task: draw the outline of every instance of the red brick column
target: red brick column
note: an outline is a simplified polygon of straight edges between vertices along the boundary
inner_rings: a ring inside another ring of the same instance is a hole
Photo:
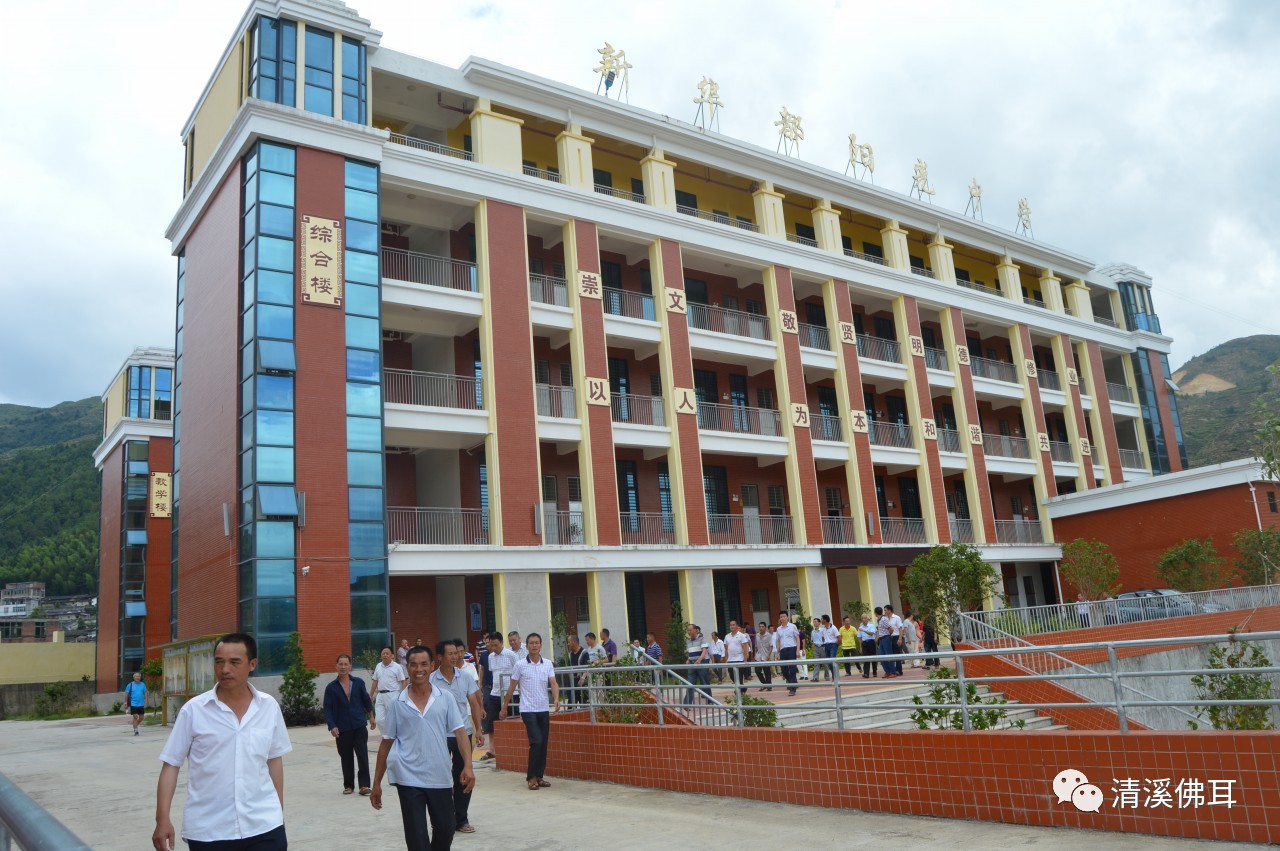
[[[925,357],[913,354],[909,338],[921,338],[921,326],[917,302],[912,296],[902,296],[906,328],[899,331],[900,338],[906,337],[902,342],[902,349],[907,360],[906,366],[910,373],[918,401],[921,418],[933,420],[932,396]],[[950,530],[944,493],[944,486],[937,439],[924,439],[923,429],[917,429],[922,438],[920,448],[923,464],[917,475],[928,476],[930,484],[930,506],[921,509],[933,511],[937,527],[938,542],[943,544],[950,543]]]
[[[1038,448],[1038,435],[1048,432],[1042,398],[1038,381],[1038,372],[1034,367],[1033,347],[1028,326],[1020,323],[1016,327],[1021,349],[1025,363],[1016,365],[1025,379],[1024,385],[1031,414],[1031,422],[1025,423],[1030,433],[1026,436],[1030,442],[1031,452],[1039,452],[1046,497],[1055,497],[1057,493],[1051,451],[1047,443],[1043,448]]]
[[[1057,364],[1064,383],[1063,389],[1067,396],[1069,405],[1080,435],[1087,435],[1087,419],[1082,402],[1079,381],[1079,374],[1076,366],[1072,339],[1067,335],[1061,335],[1062,364]],[[1079,455],[1079,446],[1072,449],[1080,459],[1085,473],[1082,477],[1085,483],[1085,489],[1096,488],[1096,480],[1092,470],[1092,459]],[[1072,383],[1069,379],[1072,374],[1076,375],[1076,382]]]
[[[965,410],[967,423],[977,425],[981,432],[981,421],[971,369],[967,358],[961,363],[958,348],[965,348],[967,353],[967,342],[962,311],[958,308],[949,308],[946,312],[949,316],[956,343],[957,351],[949,352],[948,357],[954,364],[956,391],[952,396]],[[960,441],[968,443],[977,492],[968,495],[971,501],[970,510],[980,512],[987,541],[995,541],[995,517],[989,477],[985,461],[985,448],[983,443],[972,444],[968,434],[960,434]]]
[[[1094,407],[1097,412],[1102,431],[1102,435],[1095,435],[1095,439],[1101,439],[1105,446],[1108,465],[1113,485],[1125,482],[1118,451],[1118,440],[1115,428],[1114,418],[1107,392],[1105,372],[1100,346],[1096,341],[1086,341],[1086,346],[1090,363],[1093,382],[1094,386],[1090,387]],[[1092,466],[1092,458],[1081,459]]]
[[[810,429],[807,416],[803,425],[793,425],[793,449],[785,463],[794,466],[794,474],[788,479],[798,482],[800,493],[790,495],[792,511],[804,518],[806,543],[822,544],[822,506],[819,496]],[[798,329],[795,325],[795,309],[793,285],[789,268],[776,265],[774,277],[779,308],[790,313],[793,329],[789,332],[784,325],[778,344],[784,361],[785,374],[776,376],[781,381],[786,380],[791,405],[807,405],[808,397],[800,351]],[[794,424],[796,420],[791,409],[781,413]]]
[[[847,282],[836,280],[834,290],[835,313],[839,323],[843,323],[851,333],[843,334],[839,325],[831,331],[831,338],[839,341],[851,410],[843,412],[845,418],[842,427],[847,434],[857,471],[857,486],[860,490],[863,513],[875,517],[867,540],[871,543],[881,543],[879,507],[876,497],[875,483],[869,431],[856,432],[852,430],[849,417],[853,412],[862,410],[864,395],[856,337],[853,331],[853,311]],[[865,518],[854,518],[856,523],[867,523]],[[856,486],[854,482],[850,482],[850,487]]]

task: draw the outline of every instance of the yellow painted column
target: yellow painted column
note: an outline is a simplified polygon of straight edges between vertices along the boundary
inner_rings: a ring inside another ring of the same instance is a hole
[[[999,287],[1003,296],[1008,299],[1021,304],[1023,299],[1019,272],[1019,268],[1007,254],[1000,259],[997,268],[997,275]]]
[[[562,183],[594,193],[594,173],[592,159],[592,146],[594,140],[581,134],[581,129],[579,125],[574,124],[556,136],[557,154]]]
[[[1046,478],[1053,475],[1052,466],[1046,467],[1045,454],[1038,446],[1039,429],[1043,424],[1043,417],[1037,417],[1032,395],[1039,392],[1038,386],[1033,389],[1031,383],[1039,379],[1030,371],[1034,364],[1034,353],[1024,347],[1020,325],[1014,325],[1007,329],[1013,360],[1017,368],[1018,379],[1023,392],[1020,407],[1026,432],[1023,436],[1028,441],[1030,454],[1036,468],[1033,484],[1037,502],[1037,514],[1046,541],[1053,541],[1052,523],[1047,511],[1042,508],[1050,495]]]
[[[833,208],[828,200],[824,198],[819,200],[812,212],[813,224],[818,245],[821,249],[843,255],[843,249],[841,238],[839,213]]]
[[[674,171],[676,163],[665,158],[662,148],[654,148],[640,161],[642,178],[645,194],[645,203],[670,212],[676,212],[674,181]]]
[[[554,658],[554,654],[559,648],[552,647],[549,573],[545,571],[507,571],[494,574],[494,590],[495,616],[499,631],[505,634],[516,629],[523,637],[534,631],[543,636],[544,646],[543,653],[549,658]]]
[[[953,251],[953,247],[946,242],[942,234],[938,232],[928,246],[928,254],[931,268],[934,274],[935,279],[945,283],[956,284],[956,278]]]
[[[629,638],[629,627],[627,613],[625,585],[625,573],[621,571],[596,571],[587,572],[587,586],[590,611],[590,623],[597,634],[606,627],[619,643],[626,643]]]
[[[833,615],[838,624],[840,614],[830,612],[831,601],[828,575],[825,567],[804,566],[796,568],[800,601],[811,617],[819,617],[824,613]],[[808,625],[804,625],[803,629],[807,629]]]
[[[479,98],[473,111],[469,117],[471,129],[473,158],[475,162],[518,173],[523,174],[521,130],[523,120],[493,112],[488,98]]]
[[[1042,270],[1039,282],[1043,298],[1048,309],[1060,313],[1064,312],[1065,303],[1060,279],[1053,273],[1052,269],[1046,268]]]
[[[888,569],[883,566],[859,566],[858,575],[862,601],[868,605],[873,611],[876,606],[882,606],[891,601],[888,577]],[[871,615],[874,623],[874,614]]]
[[[342,77],[342,34],[335,32],[333,38],[332,62],[334,83],[332,95],[333,110],[332,116],[337,119],[342,119]],[[305,65],[300,57],[297,68],[305,70]]]
[[[1072,454],[1077,463],[1076,487],[1078,492],[1083,492],[1092,486],[1093,472],[1089,464],[1090,459],[1080,456],[1080,439],[1086,437],[1081,431],[1077,418],[1073,394],[1078,393],[1079,387],[1070,386],[1068,375],[1063,367],[1067,359],[1063,336],[1055,333],[1050,341],[1054,355],[1055,365],[1059,367],[1062,388],[1067,398],[1067,404],[1063,414],[1066,423],[1068,439],[1072,447]],[[1080,369],[1077,361],[1077,383]],[[1071,360],[1075,361],[1075,354],[1073,350]]]
[[[1088,475],[1094,476],[1093,465],[1101,466],[1102,472],[1102,479],[1104,486],[1118,483],[1113,478],[1108,460],[1108,453],[1114,449],[1106,445],[1105,438],[1106,431],[1097,399],[1099,393],[1106,393],[1105,376],[1095,373],[1086,343],[1082,342],[1077,345],[1076,358],[1080,379],[1092,398],[1092,405],[1086,412],[1095,441],[1090,446],[1091,456],[1082,456],[1081,463],[1088,467]]]
[[[762,181],[759,189],[752,194],[757,224],[761,233],[785,239],[785,223],[782,205],[784,195],[774,190],[773,184],[769,181]]]
[[[588,383],[582,313],[582,298],[578,280],[579,247],[574,219],[570,219],[562,227],[562,241],[568,284],[566,288],[568,305],[573,315],[573,330],[571,334],[570,354],[573,379],[575,415],[581,424],[581,438],[577,443],[578,462],[583,522],[583,539],[587,546],[599,546],[593,447],[587,389]],[[614,463],[611,457],[607,463]]]
[[[1136,402],[1139,398],[1134,370],[1131,357],[1122,355],[1121,361],[1125,376],[1125,383],[1129,390],[1132,399]],[[1138,424],[1133,427],[1139,447],[1143,454],[1144,466],[1149,472],[1152,468],[1152,454],[1147,440],[1145,428]],[[1120,448],[1116,447],[1117,453]]]
[[[808,542],[804,507],[804,488],[797,458],[795,431],[796,427],[790,414],[793,403],[808,405],[808,399],[793,399],[787,362],[785,341],[792,332],[785,330],[782,323],[784,310],[791,311],[779,303],[776,267],[770,265],[763,272],[763,283],[766,299],[766,307],[772,339],[778,342],[775,369],[775,389],[783,436],[787,439],[789,451],[784,462],[787,484],[787,490],[792,506],[793,541]]]
[[[945,349],[955,377],[952,393],[953,405],[960,445],[966,457],[964,476],[966,497],[969,501],[969,518],[973,529],[974,543],[980,545],[988,542],[988,531],[994,536],[994,529],[987,530],[985,526],[985,512],[982,507],[983,494],[989,489],[989,483],[979,478],[976,453],[982,449],[980,444],[977,448],[969,438],[969,426],[981,424],[970,418],[970,411],[964,382],[972,380],[960,372],[968,369],[955,362],[960,347],[967,347],[967,341],[958,338],[955,329],[956,322],[953,314],[958,308],[948,307],[941,310],[940,321]]]
[[[1080,280],[1075,280],[1064,287],[1064,298],[1066,306],[1070,308],[1072,314],[1083,321],[1093,321],[1094,317],[1092,306],[1089,296],[1088,289]]]
[[[682,451],[678,417],[685,416],[677,412],[678,389],[672,362],[670,322],[687,322],[685,313],[672,313],[668,307],[661,242],[656,241],[649,244],[649,264],[652,288],[657,308],[654,314],[660,325],[660,340],[658,356],[664,417],[670,434],[670,444],[667,455],[672,514],[676,544],[688,546],[689,540],[682,460]],[[702,495],[696,493],[695,498],[701,499]]]
[[[695,623],[701,626],[703,632],[709,641],[711,632],[716,629],[716,613],[712,570],[707,568],[679,570],[678,579],[682,612],[686,624]],[[675,658],[679,664],[685,661],[684,648],[676,648]]]
[[[908,232],[899,225],[898,220],[890,220],[881,232],[885,263],[891,268],[906,271],[910,270],[910,261],[909,248],[907,240]]]
[[[905,297],[899,296],[893,299],[892,306],[899,347],[906,361],[905,397],[915,446],[919,454],[920,462],[916,470],[917,485],[921,504],[926,541],[937,543],[940,539],[934,497],[942,498],[942,494],[935,495],[928,457],[928,442],[924,434],[924,419],[933,420],[933,410],[925,411],[922,407],[919,384],[913,362],[911,328],[918,325],[918,316],[915,324],[909,321]]]
[[[1109,297],[1112,312],[1112,316],[1118,327],[1123,329],[1127,327],[1122,299],[1118,291],[1114,290],[1110,292]]]

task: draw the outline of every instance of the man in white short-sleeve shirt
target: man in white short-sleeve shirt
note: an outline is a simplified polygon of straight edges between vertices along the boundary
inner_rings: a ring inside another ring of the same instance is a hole
[[[733,663],[744,663],[750,661],[751,651],[751,638],[746,632],[741,630],[736,620],[731,620],[729,632],[722,638],[725,648],[725,662],[730,664],[729,671],[730,679],[738,688],[739,692],[743,691],[742,683],[745,676],[749,676],[749,668],[743,667],[735,667]]]
[[[778,616],[778,625],[775,631],[775,647],[778,654],[778,660],[784,662],[793,661],[797,658],[800,636],[799,630],[790,620],[789,614],[783,610]],[[784,678],[788,685],[788,694],[795,695],[797,691],[797,669],[795,665],[782,665]]]
[[[283,755],[292,750],[278,702],[249,684],[249,676],[257,667],[257,643],[251,636],[235,632],[220,638],[214,648],[215,688],[188,701],[181,709],[159,758],[163,764],[157,788],[156,826],[152,844],[157,851],[169,851],[175,847],[175,831],[169,816],[182,762],[188,762],[187,797],[184,807],[181,836],[192,849],[251,849],[255,851],[281,851],[287,848],[283,814]]]
[[[397,695],[407,684],[407,672],[396,660],[392,650],[389,646],[382,648],[380,661],[372,671],[372,687],[375,706],[375,716],[377,724],[381,727],[385,722],[387,708]]]

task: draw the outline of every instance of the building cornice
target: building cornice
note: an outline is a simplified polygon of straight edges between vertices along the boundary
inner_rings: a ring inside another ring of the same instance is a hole
[[[1051,519],[1073,516],[1238,485],[1246,485],[1252,482],[1267,481],[1263,475],[1261,463],[1255,459],[1241,459],[1235,461],[1195,468],[1134,481],[1051,498],[1043,502]]]
[[[149,440],[153,438],[172,438],[173,430],[171,421],[164,421],[134,418],[121,418],[109,434],[94,450],[93,457],[95,468],[100,472],[106,459],[116,447],[126,440]]]
[[[167,347],[135,347],[132,353],[117,370],[100,395],[101,399],[105,400],[112,387],[128,367],[144,365],[163,368],[173,368],[175,361],[175,350]]]

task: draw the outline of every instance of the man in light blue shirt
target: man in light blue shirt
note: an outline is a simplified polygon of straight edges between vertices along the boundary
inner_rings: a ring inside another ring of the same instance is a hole
[[[124,692],[131,716],[134,736],[139,736],[139,726],[143,719],[145,712],[147,689],[140,672],[135,672],[131,682],[126,685]]]
[[[430,680],[433,664],[432,652],[421,645],[409,650],[409,686],[398,694],[387,708],[370,799],[375,810],[382,807],[381,779],[390,771],[391,783],[397,788],[407,849],[449,848],[456,829],[453,794],[452,761],[448,745],[448,736],[453,735],[463,758],[463,767],[459,779],[467,792],[473,790],[475,778],[471,765],[471,745],[463,718],[452,695],[433,687]],[[431,844],[431,834],[435,834],[436,842]]]

